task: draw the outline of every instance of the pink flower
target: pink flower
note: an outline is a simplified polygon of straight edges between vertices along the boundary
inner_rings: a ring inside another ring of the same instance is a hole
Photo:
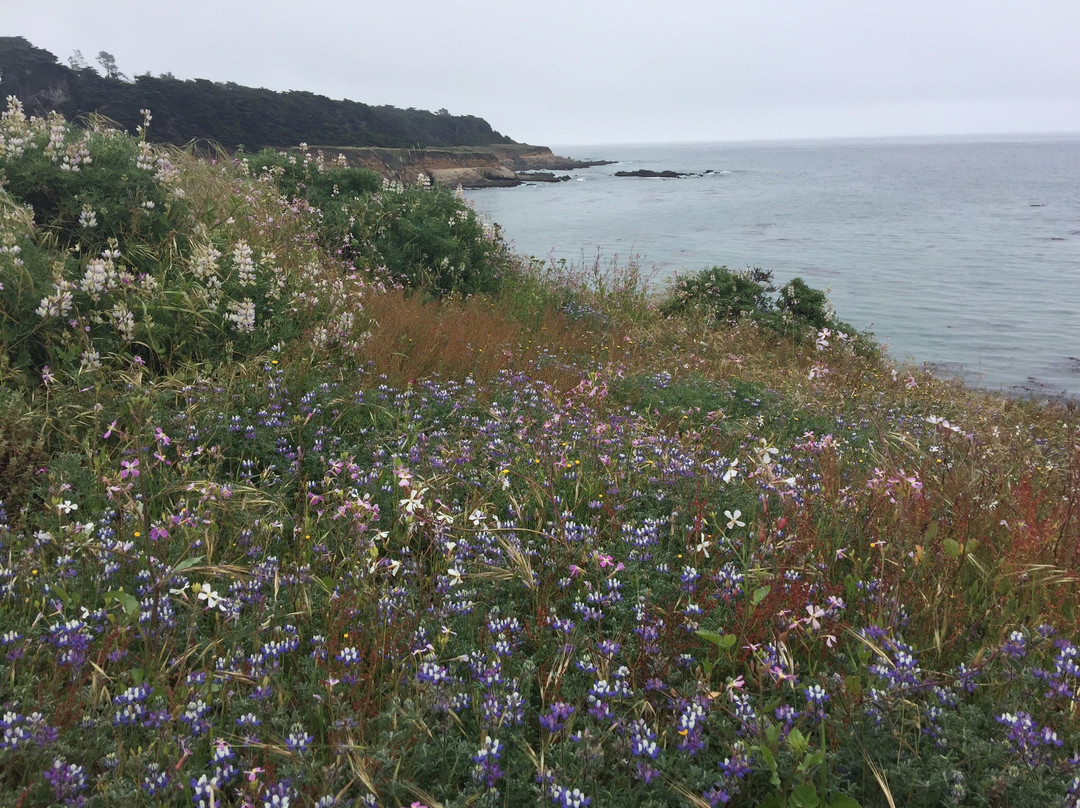
[[[139,472],[138,468],[140,461],[136,459],[131,461],[121,461],[121,468],[120,477],[123,479],[128,477],[135,478],[139,476]]]

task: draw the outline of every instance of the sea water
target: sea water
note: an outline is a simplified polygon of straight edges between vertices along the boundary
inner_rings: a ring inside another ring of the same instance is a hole
[[[1061,136],[823,141],[778,143],[557,147],[555,152],[580,159],[609,159],[617,163],[571,172],[571,181],[466,192],[476,209],[500,226],[517,252],[576,263],[638,260],[660,286],[672,275],[718,265],[771,269],[777,282],[800,276],[811,286],[827,290],[840,318],[858,328],[870,329],[895,359],[959,376],[974,386],[1040,396],[1080,395],[1080,135]],[[615,171],[672,170],[693,175],[677,179],[615,178]]]

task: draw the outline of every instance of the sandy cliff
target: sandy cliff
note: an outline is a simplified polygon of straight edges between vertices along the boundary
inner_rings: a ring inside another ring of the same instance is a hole
[[[607,161],[581,161],[555,155],[549,148],[524,144],[512,144],[483,147],[456,147],[425,149],[339,148],[308,149],[313,154],[320,150],[328,161],[343,155],[347,164],[370,169],[388,178],[413,183],[421,173],[437,184],[449,187],[496,187],[517,185],[524,181],[547,179],[539,176],[522,176],[522,172],[551,171],[566,171],[603,163]]]

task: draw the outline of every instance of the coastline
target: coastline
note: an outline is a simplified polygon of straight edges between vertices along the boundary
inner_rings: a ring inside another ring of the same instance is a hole
[[[525,144],[497,144],[488,146],[475,146],[403,149],[368,147],[309,147],[306,151],[313,156],[320,151],[327,158],[341,157],[348,166],[369,169],[388,179],[409,183],[415,182],[418,175],[422,174],[435,185],[473,189],[517,186],[527,182],[557,182],[569,178],[557,176],[549,172],[574,170],[613,163],[607,160],[579,160],[557,155],[548,147]]]

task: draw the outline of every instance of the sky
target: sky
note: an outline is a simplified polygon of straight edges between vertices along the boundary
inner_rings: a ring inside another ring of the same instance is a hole
[[[338,99],[477,115],[516,141],[546,146],[1009,133],[1080,133],[1080,0],[543,0],[168,0],[0,0],[0,36],[22,36],[66,62],[78,49],[91,65],[106,50],[126,75],[171,73],[179,79],[203,78],[277,90],[306,90]]]

